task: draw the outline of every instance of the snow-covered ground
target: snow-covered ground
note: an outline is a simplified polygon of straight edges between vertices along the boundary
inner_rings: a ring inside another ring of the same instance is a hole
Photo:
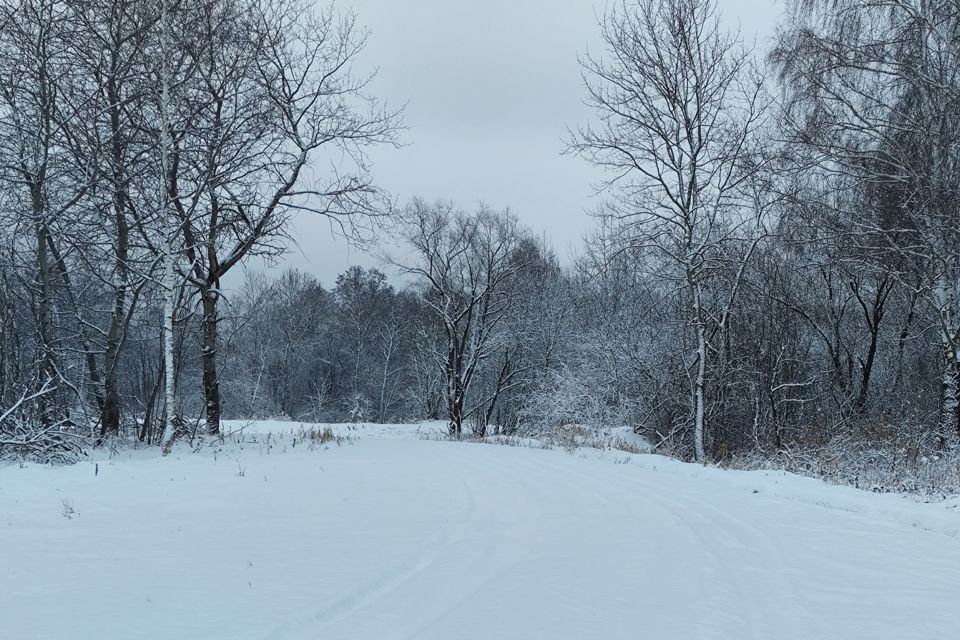
[[[438,441],[442,425],[332,428],[350,441],[317,445],[294,438],[300,425],[285,423],[232,424],[227,444],[194,452],[184,447],[164,459],[156,451],[122,452],[62,468],[33,466],[0,468],[0,639],[364,639],[603,639],[858,640],[960,638],[960,514],[956,503],[922,504],[896,496],[870,494],[779,473],[719,471],[621,451],[565,451]]]

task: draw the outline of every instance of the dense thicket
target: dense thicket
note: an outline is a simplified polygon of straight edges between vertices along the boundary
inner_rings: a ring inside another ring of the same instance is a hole
[[[6,0],[2,17],[2,229],[0,325],[0,447],[31,456],[48,440],[62,458],[75,449],[69,434],[124,432],[156,442],[163,417],[160,261],[164,199],[172,203],[177,271],[176,382],[181,414],[217,434],[220,416],[328,421],[448,420],[451,434],[529,433],[566,426],[630,425],[662,450],[698,460],[761,457],[818,469],[859,459],[895,472],[957,445],[960,429],[960,2],[953,0],[804,1],[792,5],[769,52],[752,51],[724,27],[709,0],[622,0],[600,20],[605,49],[583,59],[586,97],[597,117],[570,135],[569,151],[609,171],[597,227],[574,264],[564,265],[508,211],[463,211],[452,203],[419,200],[393,212],[367,178],[362,146],[391,140],[397,120],[368,97],[349,65],[364,40],[350,19],[282,3],[242,1],[171,2],[176,36],[170,46],[170,168],[159,171],[157,15],[147,3]],[[382,270],[350,268],[326,288],[308,274],[251,272],[224,291],[220,279],[248,255],[277,253],[285,247],[284,224],[296,209],[322,215],[383,215],[391,237],[402,240]],[[324,144],[351,151],[355,171],[304,187],[303,173]]]

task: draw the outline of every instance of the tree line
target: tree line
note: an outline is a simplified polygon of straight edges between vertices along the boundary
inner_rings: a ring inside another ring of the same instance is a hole
[[[2,445],[13,452],[70,451],[91,423],[99,439],[125,433],[150,443],[191,428],[218,435],[221,416],[363,421],[446,420],[452,436],[533,433],[567,426],[629,425],[663,451],[698,461],[876,451],[907,464],[955,446],[960,435],[960,157],[960,4],[955,0],[798,0],[790,5],[771,45],[760,51],[726,28],[712,0],[619,0],[599,20],[602,49],[582,57],[585,98],[595,117],[567,132],[567,152],[606,170],[595,229],[572,264],[565,264],[511,212],[419,199],[397,208],[370,178],[364,148],[395,142],[401,116],[367,93],[369,78],[352,67],[366,37],[351,15],[289,2],[238,0],[129,1],[6,0],[2,16],[2,212],[7,216],[0,257],[0,381]],[[251,273],[228,293],[220,281],[254,255],[277,256],[287,247],[286,224],[296,214],[329,216],[348,226],[370,222],[403,243],[381,270],[350,268],[328,289],[309,275]],[[349,161],[332,173],[324,165],[333,157]]]

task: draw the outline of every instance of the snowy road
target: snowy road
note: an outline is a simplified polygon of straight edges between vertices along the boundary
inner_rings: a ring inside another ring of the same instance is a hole
[[[650,456],[596,455],[395,438],[375,438],[319,451],[223,451],[217,459],[185,453],[177,460],[151,457],[100,463],[97,477],[90,462],[64,469],[0,468],[0,638],[364,639],[759,639],[896,639],[960,637],[960,514],[944,505],[921,505],[891,496],[876,496],[783,475],[706,470]],[[64,500],[76,511],[66,518]]]

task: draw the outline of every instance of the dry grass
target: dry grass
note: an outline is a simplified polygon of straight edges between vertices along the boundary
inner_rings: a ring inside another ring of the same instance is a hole
[[[298,440],[309,442],[314,445],[321,445],[334,442],[338,445],[342,445],[343,439],[339,436],[337,436],[329,426],[321,428],[319,427],[313,427],[301,428],[297,435]]]
[[[604,451],[621,451],[627,454],[645,454],[650,453],[649,449],[619,437],[579,424],[568,424],[527,436],[515,435],[491,435],[479,437],[464,434],[460,440],[466,442],[545,450],[559,449],[572,454],[579,449],[594,449]],[[435,433],[421,434],[420,438],[427,440],[450,441],[456,439],[444,433]]]

